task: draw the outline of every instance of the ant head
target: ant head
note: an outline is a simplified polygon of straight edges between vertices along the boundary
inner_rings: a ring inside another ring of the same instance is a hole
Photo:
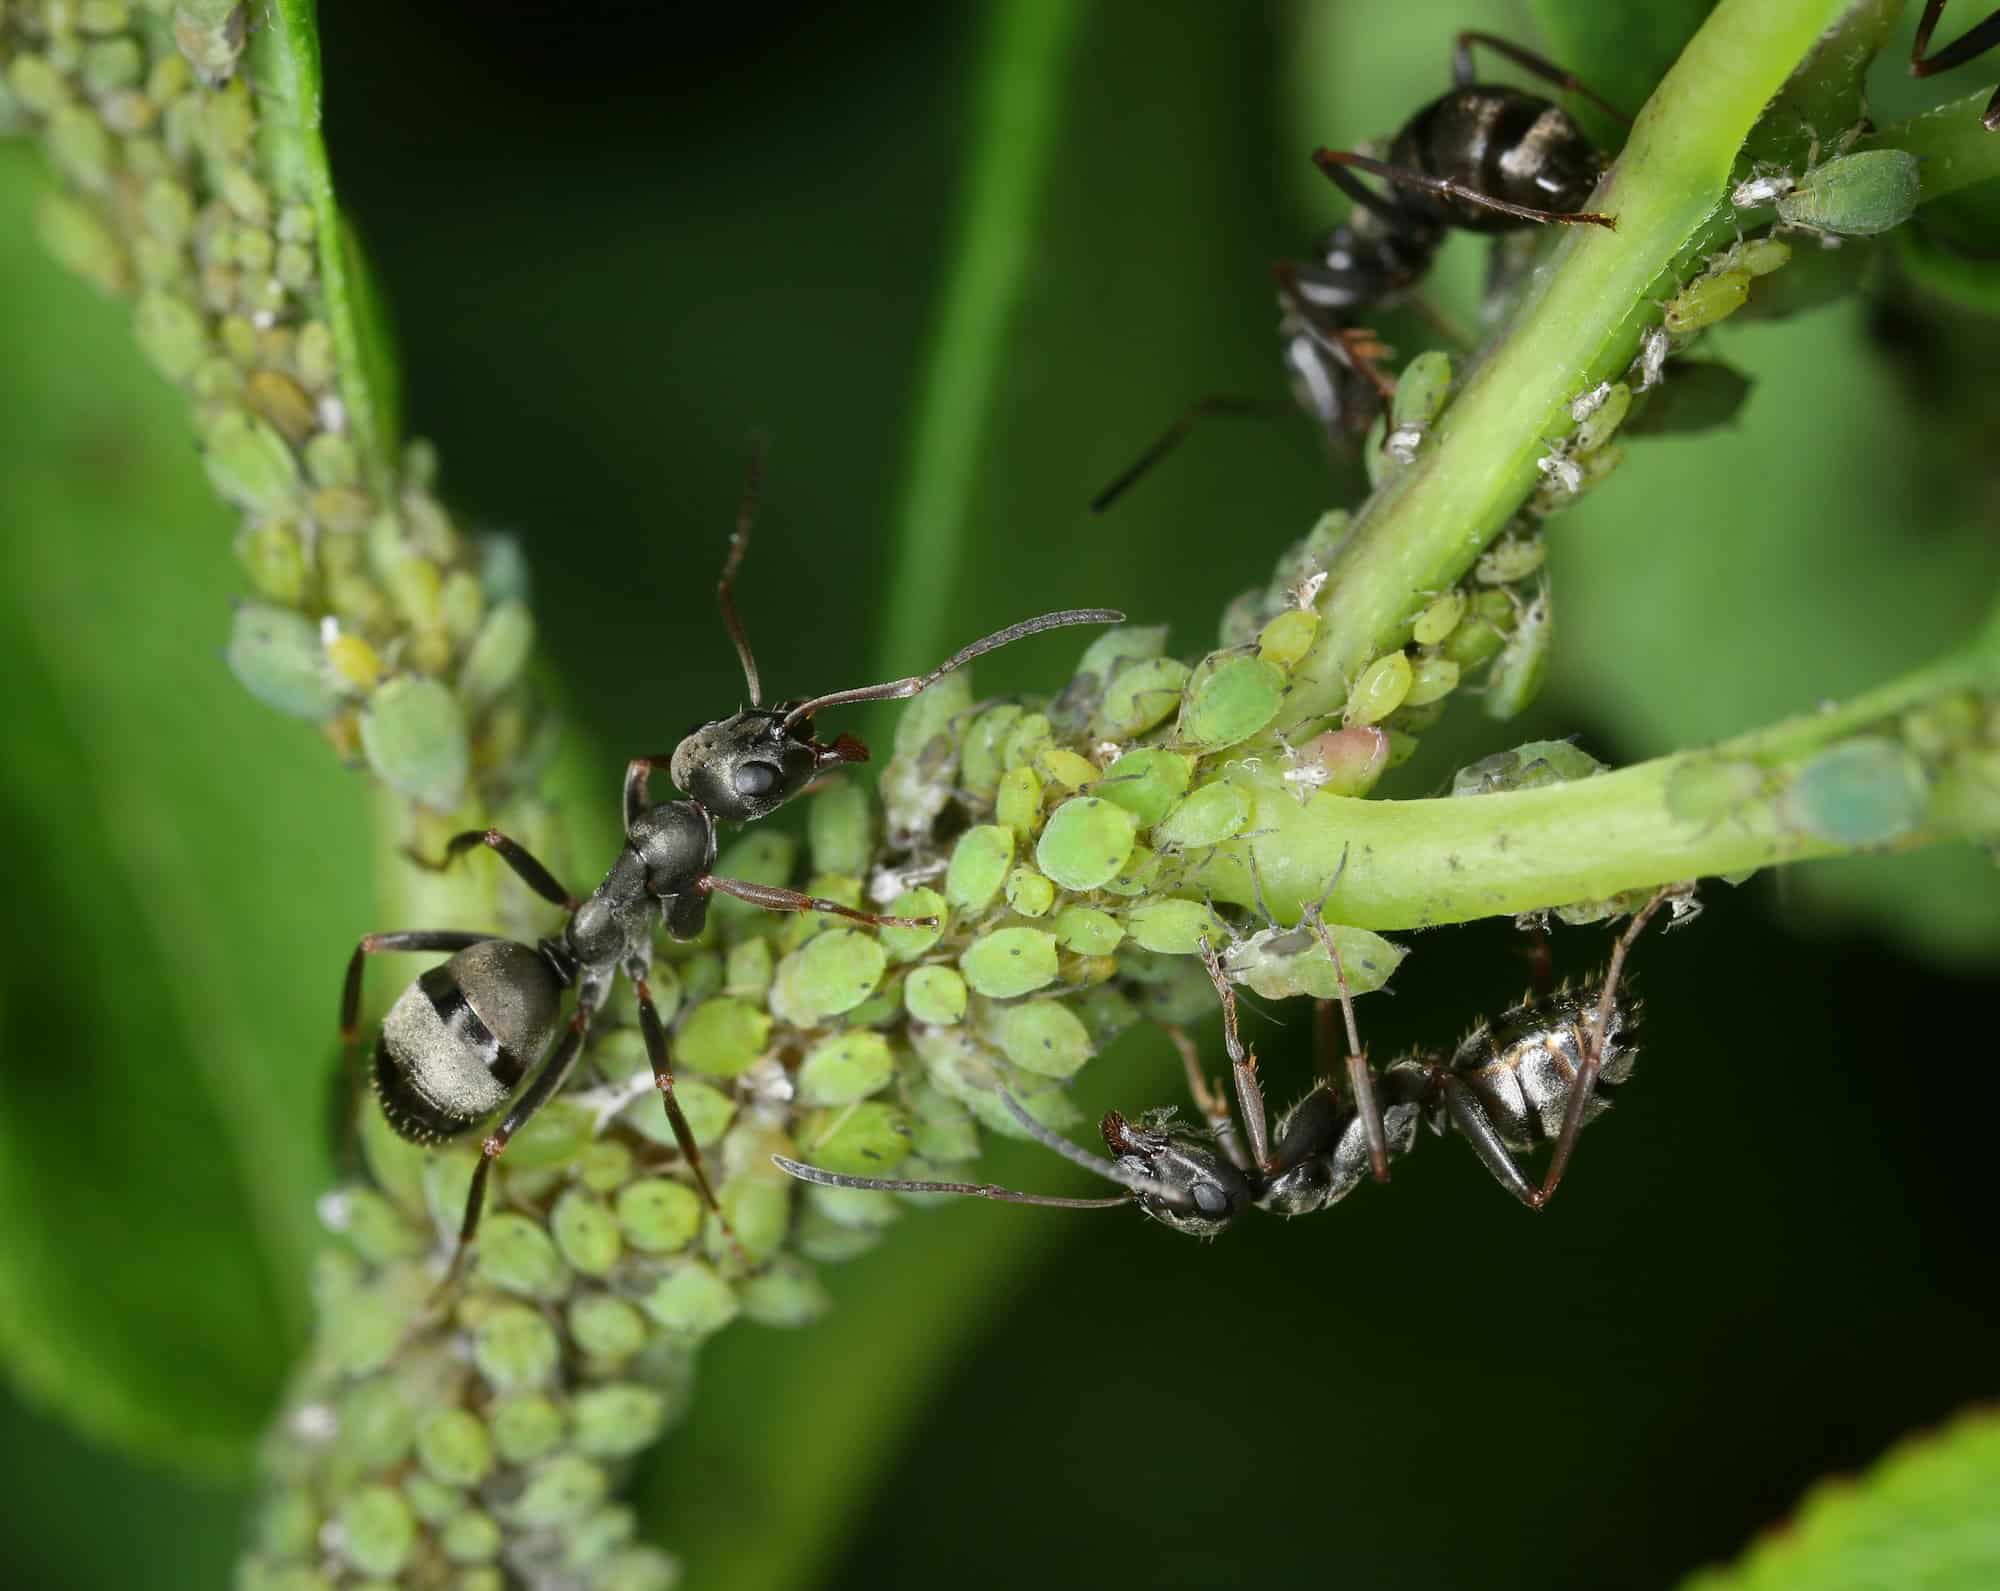
[[[1174,1127],[1165,1112],[1135,1126],[1114,1110],[1103,1117],[1100,1129],[1120,1171],[1132,1177],[1140,1207],[1147,1215],[1176,1231],[1200,1237],[1218,1236],[1253,1199],[1253,1192],[1241,1172],[1202,1138]]]
[[[815,778],[836,767],[868,760],[868,748],[853,736],[842,734],[829,746],[816,739],[809,718],[788,722],[786,706],[768,709],[754,707],[695,729],[676,748],[669,767],[673,783],[720,821],[743,824],[768,815],[805,789]]]

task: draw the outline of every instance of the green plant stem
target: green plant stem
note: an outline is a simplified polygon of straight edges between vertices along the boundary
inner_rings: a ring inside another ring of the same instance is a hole
[[[1963,651],[1835,708],[1795,717],[1707,748],[1660,758],[1609,774],[1549,787],[1474,797],[1397,801],[1318,796],[1301,806],[1270,761],[1237,771],[1236,781],[1256,798],[1248,842],[1220,848],[1191,874],[1191,882],[1221,900],[1254,906],[1260,880],[1264,899],[1281,920],[1291,920],[1341,873],[1326,910],[1332,920],[1375,929],[1407,929],[1552,908],[1701,876],[1735,874],[1773,864],[1871,849],[1904,849],[1958,838],[1991,844],[2000,837],[2000,769],[1975,739],[1964,749],[1982,757],[1975,800],[1933,804],[1923,823],[1876,844],[1847,843],[1801,826],[1793,782],[1800,771],[1831,748],[1864,736],[1893,734],[1900,714],[1969,694],[1989,716],[2000,701],[2000,620]]]
[[[1628,144],[1593,204],[1617,216],[1616,231],[1584,226],[1568,228],[1507,334],[1446,411],[1431,448],[1365,505],[1333,564],[1323,627],[1276,727],[1281,733],[1338,708],[1355,676],[1375,657],[1407,640],[1408,623],[1430,595],[1453,587],[1537,482],[1536,458],[1571,427],[1565,408],[1574,395],[1630,362],[1664,277],[1710,217],[1750,128],[1823,32],[1848,8],[1839,0],[1723,0],[1639,115]]]

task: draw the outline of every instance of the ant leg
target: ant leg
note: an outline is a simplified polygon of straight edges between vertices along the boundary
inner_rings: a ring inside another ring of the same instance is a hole
[[[339,1030],[344,1048],[351,1050],[358,1019],[364,963],[368,955],[386,952],[459,951],[504,936],[490,932],[416,930],[370,934],[361,939],[351,957],[346,971],[340,1008]]]
[[[707,1178],[702,1155],[675,1094],[675,1087],[664,1029],[651,996],[645,968],[627,968],[636,993],[642,1033],[658,1090],[678,1146],[693,1176],[704,1203],[714,1213],[733,1247],[749,1262]]]
[[[1567,91],[1581,95],[1607,114],[1629,127],[1632,119],[1567,71],[1542,57],[1498,36],[1477,31],[1463,31],[1456,36],[1453,61],[1454,86],[1465,87],[1474,81],[1471,50],[1474,44],[1488,48],[1536,76]]]
[[[1529,963],[1532,994],[1538,999],[1546,997],[1552,992],[1554,975],[1551,941],[1544,915],[1534,914],[1524,921],[1517,921],[1517,925],[1529,936],[1530,943],[1527,948],[1518,951]]]
[[[1231,1061],[1236,1093],[1254,1165],[1261,1170],[1269,1171],[1271,1163],[1265,1104],[1258,1078],[1254,1052],[1247,1052],[1240,1041],[1233,988],[1219,956],[1204,937],[1199,943],[1204,963],[1222,1005],[1225,1046]]]
[[[571,912],[576,911],[581,902],[563,887],[543,864],[517,842],[496,829],[459,832],[448,842],[443,857],[435,861],[425,857],[412,846],[405,846],[402,854],[415,865],[433,872],[443,872],[460,856],[472,848],[483,845],[497,852],[522,881],[542,898]]]
[[[717,597],[724,621],[743,668],[751,706],[761,706],[760,676],[748,639],[734,604],[733,584],[748,545],[750,531],[760,503],[763,450],[762,439],[753,439],[735,526],[717,587]]]
[[[1528,1180],[1472,1090],[1445,1065],[1433,1064],[1430,1069],[1431,1087],[1441,1095],[1451,1123],[1470,1145],[1481,1162],[1504,1188],[1530,1209],[1539,1209],[1548,1195]]]
[[[482,1142],[480,1159],[474,1171],[457,1241],[450,1264],[434,1296],[446,1295],[459,1281],[482,1217],[487,1183],[492,1166],[516,1132],[562,1089],[575,1065],[595,1011],[580,1001],[562,1040],[538,1070],[497,1127]]]
[[[1570,1094],[1563,1122],[1536,1202],[1538,1207],[1549,1200],[1561,1180],[1569,1160],[1601,1068],[1607,1027],[1626,956],[1655,913],[1675,894],[1673,885],[1659,889],[1647,904],[1636,913],[1614,949],[1594,1017],[1586,1031],[1582,1063]]]
[[[1346,1070],[1351,1096],[1363,1126],[1369,1149],[1372,1175],[1379,1184],[1389,1181],[1388,1149],[1386,1129],[1373,1075],[1360,1042],[1350,992],[1338,948],[1315,905],[1306,918],[1328,954],[1336,974],[1348,1041]]]
[[[829,899],[808,895],[786,888],[704,873],[692,881],[691,888],[701,894],[721,893],[776,912],[822,912],[869,925],[906,928],[935,927],[936,917],[903,917],[866,912]]]
[[[650,806],[650,777],[657,770],[668,768],[671,762],[671,752],[636,758],[629,762],[624,780],[622,805],[625,833],[629,837],[639,815]]]
[[[1393,397],[1396,383],[1379,369],[1375,361],[1390,351],[1369,328],[1346,325],[1332,319],[1304,293],[1299,268],[1291,261],[1280,261],[1272,268],[1282,306],[1292,315],[1315,343],[1336,355],[1343,363],[1370,382],[1385,403]]]
[[[1222,1094],[1210,1089],[1202,1072],[1197,1046],[1181,1028],[1166,1025],[1164,1031],[1181,1056],[1191,1096],[1209,1124],[1213,1136],[1232,1164],[1240,1170],[1249,1171],[1251,1166],[1244,1153],[1227,1100]]]
[[[1194,402],[1125,469],[1089,501],[1092,513],[1102,513],[1142,477],[1185,440],[1199,420],[1218,416],[1269,418],[1281,412],[1281,406],[1266,400],[1211,394]]]
[[[1951,44],[1926,58],[1932,32],[1941,16],[1944,0],[1928,0],[1918,24],[1910,61],[1912,75],[1922,77],[1950,69],[1973,59],[2000,44],[2000,11],[1996,11]],[[1996,89],[1982,116],[1982,123],[1988,130],[2000,131],[2000,89]]]
[[[1459,183],[1406,168],[1397,167],[1354,152],[1323,149],[1314,150],[1313,161],[1342,190],[1357,198],[1368,189],[1345,173],[1342,167],[1357,167],[1391,181],[1529,221],[1562,224],[1592,224],[1615,230],[1616,217],[1598,212],[1559,212],[1518,205],[1501,200]]]

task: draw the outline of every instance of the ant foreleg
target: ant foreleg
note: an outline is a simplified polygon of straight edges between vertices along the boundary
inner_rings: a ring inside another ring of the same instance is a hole
[[[1363,1127],[1369,1149],[1372,1175],[1379,1184],[1389,1181],[1388,1145],[1384,1118],[1373,1075],[1360,1041],[1351,996],[1339,951],[1316,904],[1306,912],[1306,920],[1326,950],[1335,971],[1348,1042],[1346,1071],[1351,1097]]]
[[[1236,1093],[1254,1166],[1267,1172],[1272,1165],[1264,1099],[1258,1079],[1254,1052],[1247,1052],[1240,1040],[1233,987],[1217,953],[1204,937],[1199,943],[1203,960],[1222,1005],[1225,1047],[1231,1061]]]
[[[702,894],[720,893],[772,911],[797,913],[822,912],[876,927],[925,928],[937,926],[936,917],[905,917],[870,913],[826,898],[808,895],[787,888],[704,873],[692,881],[691,888]]]
[[[460,832],[447,843],[443,857],[435,861],[424,856],[412,846],[403,847],[403,856],[426,871],[443,872],[460,856],[471,849],[482,845],[495,851],[530,889],[552,904],[574,913],[580,904],[579,899],[566,890],[542,863],[517,842],[498,830],[490,829]]]
[[[1474,45],[1486,47],[1547,82],[1584,97],[1604,112],[1628,127],[1632,125],[1632,118],[1591,89],[1572,74],[1541,56],[1498,36],[1478,31],[1464,31],[1456,36],[1453,59],[1453,80],[1457,87],[1470,86],[1474,81],[1471,52]]]
[[[1358,153],[1317,148],[1311,157],[1320,170],[1350,197],[1379,212],[1392,207],[1342,168],[1355,167],[1390,181],[1531,222],[1569,224],[1592,224],[1615,230],[1616,217],[1596,211],[1560,212],[1519,205],[1492,197],[1462,183],[1386,163]]]
[[[1955,68],[2000,45],[2000,9],[1950,44],[1942,48],[1934,55],[1926,56],[1932,33],[1941,16],[1945,0],[1928,0],[1918,22],[1910,59],[1912,75],[1923,77]],[[1982,116],[1982,124],[1990,131],[2000,131],[2000,89],[1996,89]]]
[[[1245,1156],[1233,1117],[1224,1095],[1210,1088],[1202,1071],[1198,1047],[1183,1029],[1167,1025],[1164,1030],[1181,1057],[1192,1099],[1209,1124],[1212,1135],[1232,1164],[1240,1170],[1249,1171],[1252,1163]]]

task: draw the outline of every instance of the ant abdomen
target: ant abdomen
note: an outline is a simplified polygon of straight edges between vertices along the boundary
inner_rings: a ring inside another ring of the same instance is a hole
[[[1603,160],[1568,113],[1552,101],[1513,88],[1473,84],[1454,89],[1417,113],[1392,142],[1388,163],[1456,183],[1491,199],[1538,210],[1568,213],[1582,211],[1601,175]],[[1483,233],[1517,230],[1532,222],[1465,198],[1418,189],[1401,189],[1396,192],[1396,207],[1412,217],[1428,217],[1440,231],[1448,227]]]
[[[499,1109],[547,1047],[559,1023],[560,983],[544,957],[530,946],[496,938],[477,943],[421,975],[393,1004],[382,1022],[371,1079],[388,1123],[400,1136],[418,1143],[432,1143],[460,1135]]]
[[[1588,1035],[1601,990],[1564,991],[1514,1008],[1479,1026],[1458,1045],[1449,1067],[1474,1095],[1501,1142],[1524,1153],[1552,1142],[1562,1129],[1574,1083],[1582,1068]],[[1625,1003],[1613,1001],[1606,1021],[1599,1073],[1581,1119],[1585,1125],[1606,1110],[1619,1085],[1630,1077],[1637,1049],[1624,1041],[1630,1013]]]

